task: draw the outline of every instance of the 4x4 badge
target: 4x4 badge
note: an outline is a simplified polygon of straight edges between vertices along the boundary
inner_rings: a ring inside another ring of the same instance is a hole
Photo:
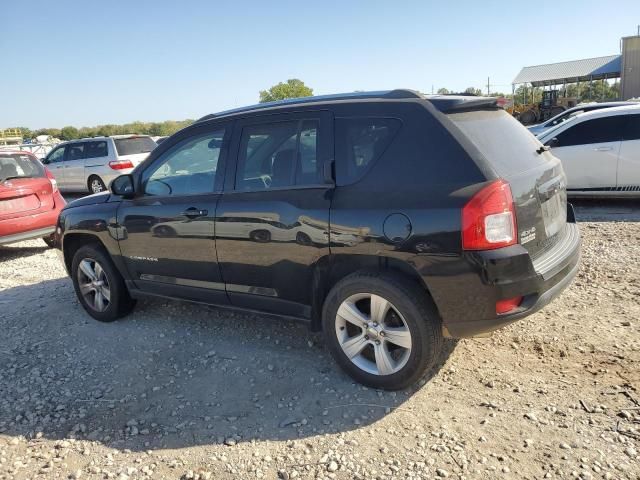
[[[531,229],[525,230],[521,232],[520,237],[520,243],[523,244],[527,243],[535,239],[536,237],[536,229],[537,228],[533,227]]]

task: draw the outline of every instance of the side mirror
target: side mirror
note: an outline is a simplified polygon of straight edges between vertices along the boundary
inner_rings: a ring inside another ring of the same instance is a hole
[[[111,191],[114,195],[118,195],[127,198],[132,198],[135,192],[133,176],[129,174],[125,174],[120,176],[113,180],[111,187]]]
[[[51,162],[47,159],[49,158],[44,157],[46,158],[41,159],[41,163],[45,165],[49,164]]]
[[[554,137],[553,138],[546,142],[545,145],[551,148],[553,148],[559,146],[559,142],[558,138]]]

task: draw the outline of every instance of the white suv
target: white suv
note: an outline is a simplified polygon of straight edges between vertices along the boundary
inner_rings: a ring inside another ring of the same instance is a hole
[[[87,138],[61,143],[46,156],[42,161],[53,174],[58,184],[60,190],[96,193],[106,190],[114,179],[120,175],[130,173],[134,167],[141,163],[157,145],[149,136],[141,135],[118,135],[116,136]]]
[[[617,197],[640,196],[640,105],[607,108],[580,114],[541,134],[538,138],[543,144],[551,148],[553,155],[561,160],[567,179],[567,193],[573,196],[604,196]]]

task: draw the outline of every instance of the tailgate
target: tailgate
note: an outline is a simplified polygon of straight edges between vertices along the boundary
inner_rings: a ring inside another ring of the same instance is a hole
[[[53,209],[55,206],[53,198],[53,191],[51,182],[46,178],[39,179],[27,178],[9,180],[0,184],[0,220],[10,219],[28,215],[41,213]]]
[[[510,115],[502,109],[493,108],[452,113],[447,115],[470,141],[480,155],[480,161],[498,177],[508,181],[512,191],[515,209],[519,243],[526,248],[534,259],[555,245],[565,231],[567,215],[566,180],[560,161],[547,151],[539,150],[542,145],[529,131]]]

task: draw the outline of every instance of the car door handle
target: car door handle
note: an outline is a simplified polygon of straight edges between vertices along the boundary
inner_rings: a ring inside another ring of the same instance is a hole
[[[609,151],[613,150],[613,147],[598,147],[593,150],[600,152]]]
[[[192,207],[182,212],[182,215],[187,217],[188,218],[194,218],[206,216],[208,215],[208,210],[202,209],[198,209],[194,207]]]

